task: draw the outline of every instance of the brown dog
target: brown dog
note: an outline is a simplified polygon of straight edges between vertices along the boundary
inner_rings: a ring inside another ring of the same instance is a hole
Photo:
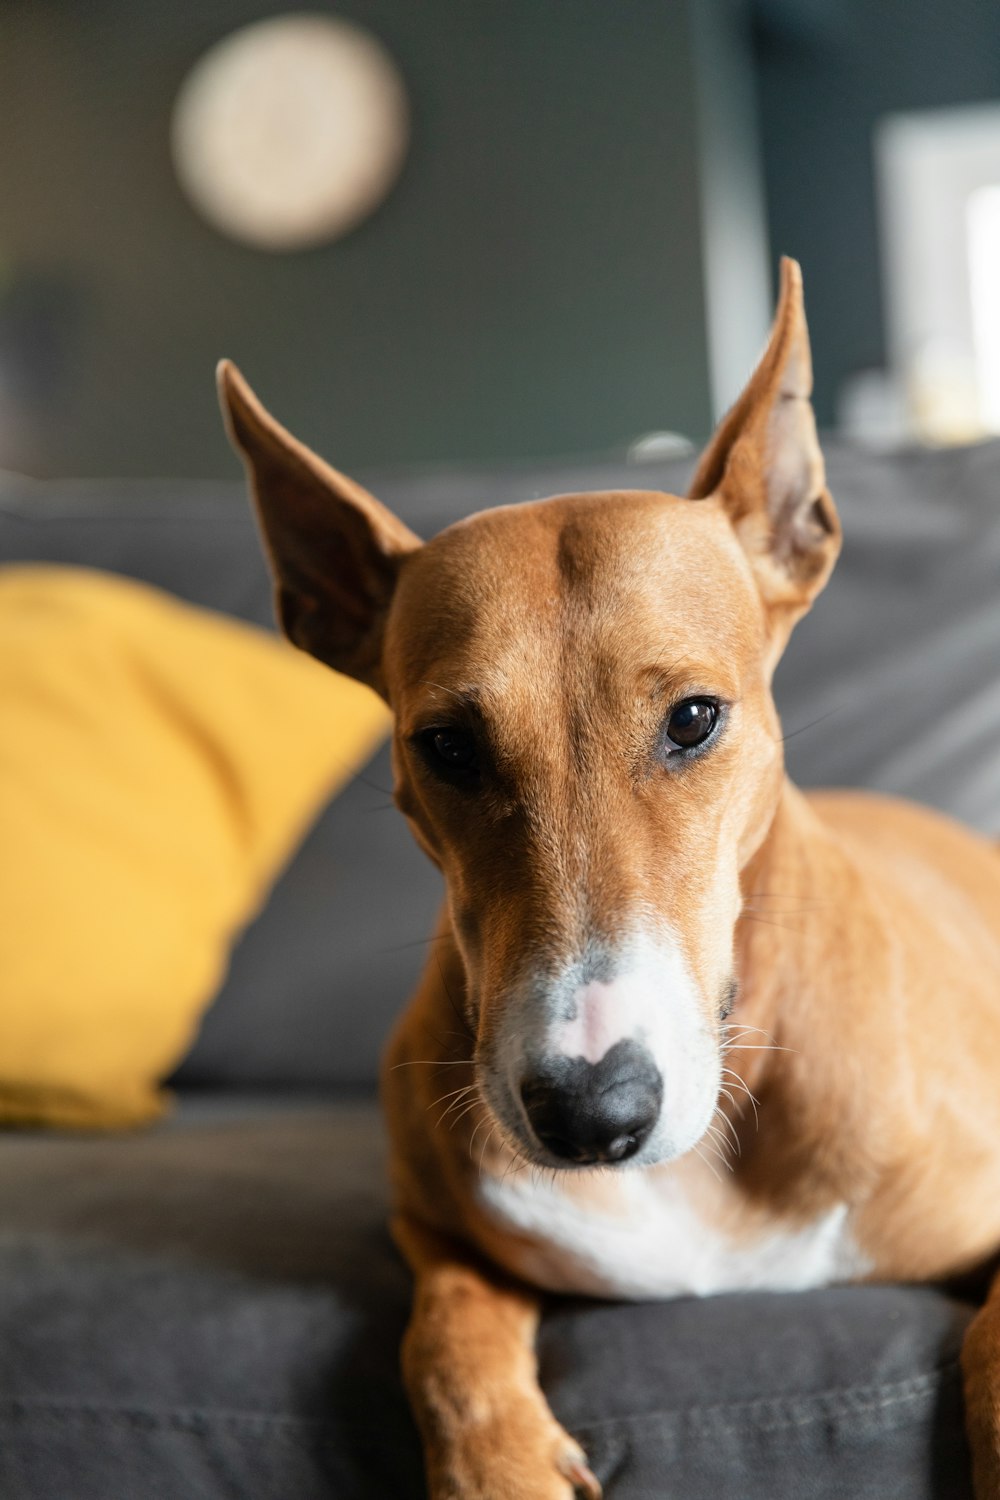
[[[396,798],[419,842],[447,877],[448,905],[423,983],[389,1047],[383,1085],[393,1153],[396,1237],[416,1276],[415,1306],[404,1349],[404,1376],[423,1435],[432,1500],[558,1500],[601,1491],[578,1446],[555,1422],[537,1384],[533,1347],[541,1289],[628,1298],[753,1288],[808,1288],[848,1279],[933,1279],[977,1266],[1000,1246],[1000,857],[991,846],[937,815],[871,795],[801,795],[786,779],[770,679],[793,626],[828,579],[840,545],[810,404],[811,366],[798,266],[786,259],[772,338],[757,371],[703,456],[688,499],[643,492],[573,495],[478,514],[423,544],[371,496],[310,453],[265,412],[231,364],[219,368],[230,432],[247,463],[275,575],[281,623],[293,642],[379,691],[395,711]],[[1000,1284],[966,1337],[964,1368],[977,1497],[1000,1500]],[[776,893],[811,914],[801,934],[749,920],[757,893]],[[717,1175],[709,1155],[730,1137],[742,1148]],[[442,1109],[456,1128],[433,1128]]]

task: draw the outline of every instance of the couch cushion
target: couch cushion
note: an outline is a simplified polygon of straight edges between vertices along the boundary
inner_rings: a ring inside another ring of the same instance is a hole
[[[829,478],[845,522],[845,550],[828,589],[797,631],[776,679],[790,770],[802,783],[867,785],[928,801],[988,831],[1000,831],[1000,677],[996,665],[1000,630],[1000,444],[880,458],[827,441]],[[384,752],[321,819],[234,953],[230,975],[180,1076],[188,1082],[363,1081],[373,1079],[381,1037],[415,981],[440,895],[440,882],[391,806],[388,752]],[[72,561],[142,577],[192,600],[260,622],[270,619],[270,589],[242,484],[40,485],[9,479],[0,482],[0,558]],[[632,464],[610,459],[591,463],[367,477],[366,482],[424,537],[472,509],[563,491],[621,485],[684,491],[689,462]]]
[[[0,1140],[0,1492],[17,1500],[105,1500],[112,1495],[191,1500],[415,1500],[423,1493],[418,1446],[398,1378],[398,1344],[407,1313],[410,1281],[386,1234],[381,1136],[372,1106],[193,1099],[167,1127],[115,1140],[21,1135]],[[543,1323],[539,1351],[543,1382],[559,1418],[585,1443],[609,1500],[659,1500],[667,1492],[693,1500],[969,1500],[956,1355],[971,1308],[931,1288],[861,1287],[787,1296],[746,1295],[635,1307],[553,1301]]]
[[[218,991],[233,937],[263,904],[271,882],[319,810],[386,737],[391,716],[373,691],[325,669],[268,632],[116,575],[74,567],[0,566],[0,839],[5,855],[0,865],[0,1121],[96,1126],[133,1125],[162,1111],[159,1082],[188,1052],[201,1015]]]
[[[776,678],[776,694],[786,734],[786,755],[791,775],[804,786],[862,786],[907,797],[938,807],[986,833],[1000,833],[1000,776],[996,772],[1000,738],[1000,441],[962,449],[906,452],[881,458],[840,445],[829,446],[829,481],[844,521],[844,549],[827,589],[796,630]]]

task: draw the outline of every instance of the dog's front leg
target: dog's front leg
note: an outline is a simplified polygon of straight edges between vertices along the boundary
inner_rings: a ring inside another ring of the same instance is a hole
[[[962,1363],[966,1409],[966,1424],[972,1452],[974,1489],[976,1500],[1000,1500],[1000,1275],[994,1280],[989,1298],[968,1328],[962,1348]]]
[[[579,1445],[557,1424],[538,1386],[534,1344],[539,1315],[539,1299],[531,1290],[505,1279],[459,1247],[404,1216],[394,1220],[393,1233],[416,1278],[413,1312],[403,1345],[403,1377],[424,1442],[430,1500],[568,1500],[577,1492],[598,1500],[602,1491]]]

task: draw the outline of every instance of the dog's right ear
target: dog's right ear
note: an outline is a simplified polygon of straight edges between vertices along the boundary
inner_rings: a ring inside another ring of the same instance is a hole
[[[217,369],[219,396],[229,436],[245,463],[275,581],[278,619],[291,642],[333,668],[355,677],[384,694],[381,669],[382,638],[386,618],[402,561],[422,544],[418,538],[366,490],[331,467],[291,435],[266,411],[235,366],[223,359]]]

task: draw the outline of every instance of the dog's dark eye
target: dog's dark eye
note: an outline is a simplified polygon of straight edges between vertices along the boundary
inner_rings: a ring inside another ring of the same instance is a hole
[[[431,745],[438,758],[452,768],[468,768],[475,760],[475,743],[471,734],[464,730],[442,729],[433,732],[430,738]]]
[[[672,711],[666,726],[666,735],[669,746],[679,750],[693,749],[706,741],[717,724],[719,717],[719,708],[717,703],[709,699],[689,699],[677,705]]]
[[[454,772],[470,772],[476,769],[477,756],[474,736],[469,731],[458,728],[441,728],[428,731],[422,736],[422,742],[429,760],[437,768]]]

